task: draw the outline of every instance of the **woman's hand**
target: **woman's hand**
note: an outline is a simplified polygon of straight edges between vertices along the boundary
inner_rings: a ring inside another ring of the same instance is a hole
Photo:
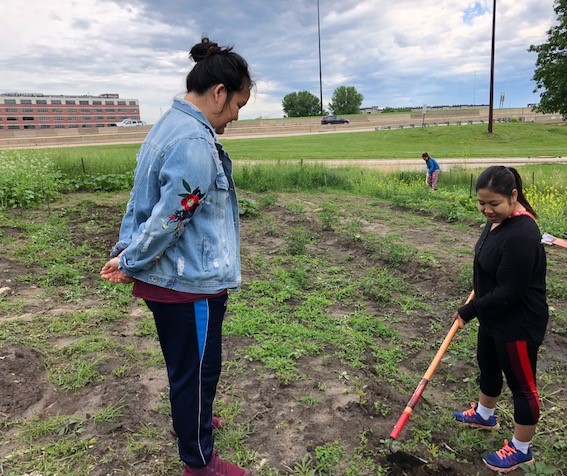
[[[119,265],[119,258],[115,257],[110,259],[103,267],[100,272],[101,277],[113,283],[130,283],[134,282],[134,278],[124,273],[118,269]]]
[[[458,313],[459,312],[455,312],[454,316],[454,320],[458,321],[459,328],[461,329],[465,327],[466,323]]]

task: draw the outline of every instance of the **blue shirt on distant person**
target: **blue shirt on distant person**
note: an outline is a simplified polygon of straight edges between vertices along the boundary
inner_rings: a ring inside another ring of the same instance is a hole
[[[433,172],[437,170],[441,170],[441,168],[437,161],[432,157],[428,156],[426,160],[426,165],[428,169],[428,174],[432,174]]]

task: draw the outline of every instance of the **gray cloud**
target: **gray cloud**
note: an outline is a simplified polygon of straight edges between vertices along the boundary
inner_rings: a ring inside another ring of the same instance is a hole
[[[290,0],[283,2],[256,0],[202,2],[195,0],[87,0],[72,3],[62,0],[25,0],[30,21],[22,22],[21,0],[2,0],[3,14],[0,21],[4,36],[11,39],[0,44],[0,65],[4,73],[0,81],[0,91],[29,90],[61,94],[119,92],[122,97],[139,97],[143,118],[153,123],[169,105],[172,96],[183,91],[184,78],[192,65],[187,53],[204,32],[220,44],[230,44],[248,60],[258,85],[254,98],[242,112],[241,117],[282,116],[281,100],[289,91],[308,90],[319,96],[317,5],[316,0]],[[482,103],[488,103],[488,92],[492,7],[492,1],[430,0],[320,0],[321,44],[324,101],[326,107],[335,88],[341,85],[353,85],[365,96],[364,105],[392,106]],[[556,20],[552,0],[499,0],[497,12],[496,91],[505,91],[512,105],[522,106],[537,99],[532,82],[535,54],[526,52],[530,44],[545,41],[546,32]]]

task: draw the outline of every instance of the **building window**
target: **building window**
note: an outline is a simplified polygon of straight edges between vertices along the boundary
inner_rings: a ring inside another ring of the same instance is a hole
[[[34,119],[34,117],[32,116],[24,116],[22,117],[23,121],[33,121]]]
[[[31,124],[29,125],[24,125],[24,129],[35,129],[35,125]]]
[[[23,108],[22,111],[25,112],[33,112],[33,108]]]
[[[105,101],[105,105],[113,105],[115,104],[114,101]]]
[[[81,105],[89,105],[89,101],[84,100],[80,100],[79,103]]]
[[[73,121],[75,121],[79,118],[76,116],[70,116],[69,115],[68,120]]]
[[[95,124],[95,127],[100,128],[104,127],[104,124]]]
[[[78,128],[78,124],[69,124],[68,128]]]
[[[129,110],[131,111],[130,112],[135,114],[136,112],[137,114],[137,109],[133,108]]]
[[[136,101],[129,101],[129,105],[131,106],[135,106],[136,105]]]
[[[10,113],[14,113],[18,112],[18,108],[5,108],[5,112]]]
[[[107,116],[107,120],[114,120],[117,118],[114,116]]]
[[[92,126],[92,124],[82,124],[82,127],[85,128],[91,128]]]
[[[120,108],[119,107],[118,112],[123,113],[127,112],[128,111],[124,108]]]
[[[38,99],[37,101],[36,99],[36,104],[47,104],[47,100],[42,100]]]
[[[39,121],[49,121],[50,117],[49,119],[49,116],[41,116],[37,119],[39,119]]]
[[[104,109],[96,108],[98,109],[94,109],[94,112],[99,112],[97,113],[104,112]]]
[[[16,104],[16,100],[14,99],[5,99],[4,102],[4,104]]]
[[[111,112],[113,113],[117,110],[114,108],[109,108],[108,110],[107,108],[107,113]]]
[[[65,104],[69,105],[73,105],[77,103],[76,102],[75,100],[67,100],[66,99]]]
[[[32,101],[31,100],[23,99],[21,101],[20,99],[20,104],[32,104]]]
[[[90,109],[88,108],[81,108],[80,111],[83,112],[90,112]]]
[[[63,109],[61,108],[53,108],[53,112],[56,113],[63,112]]]
[[[62,104],[61,100],[51,100],[51,104],[55,105],[59,105]]]
[[[104,120],[104,116],[96,116],[96,118],[94,119],[99,120]]]
[[[126,101],[118,101],[118,105],[126,105]]]
[[[65,128],[64,127],[64,125],[60,124],[56,124],[54,127],[54,128],[59,129]]]
[[[79,110],[76,108],[69,108],[67,111],[71,113],[75,113]]]
[[[94,100],[92,102],[93,105],[102,105],[102,101]]]
[[[40,124],[40,129],[47,129],[51,128],[51,125],[47,124],[42,124],[41,126]]]
[[[91,120],[91,116],[82,116],[82,120]]]
[[[20,126],[18,125],[9,125],[8,128],[10,130],[15,130],[20,129]]]
[[[53,119],[56,121],[63,121],[64,119],[64,117],[59,116],[55,116]]]
[[[18,117],[9,116],[5,119],[8,121],[17,121],[18,119]]]
[[[38,108],[37,111],[40,112],[44,112],[42,113],[49,112],[48,108]]]

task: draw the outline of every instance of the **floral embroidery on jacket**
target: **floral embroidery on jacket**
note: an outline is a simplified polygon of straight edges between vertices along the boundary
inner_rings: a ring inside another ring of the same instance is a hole
[[[185,189],[188,193],[177,194],[182,197],[180,203],[183,208],[175,211],[169,216],[167,222],[162,220],[164,229],[167,229],[171,223],[175,223],[175,231],[180,232],[182,229],[182,222],[190,218],[194,213],[196,209],[205,195],[205,193],[201,192],[199,186],[193,190],[187,181],[182,180]]]

